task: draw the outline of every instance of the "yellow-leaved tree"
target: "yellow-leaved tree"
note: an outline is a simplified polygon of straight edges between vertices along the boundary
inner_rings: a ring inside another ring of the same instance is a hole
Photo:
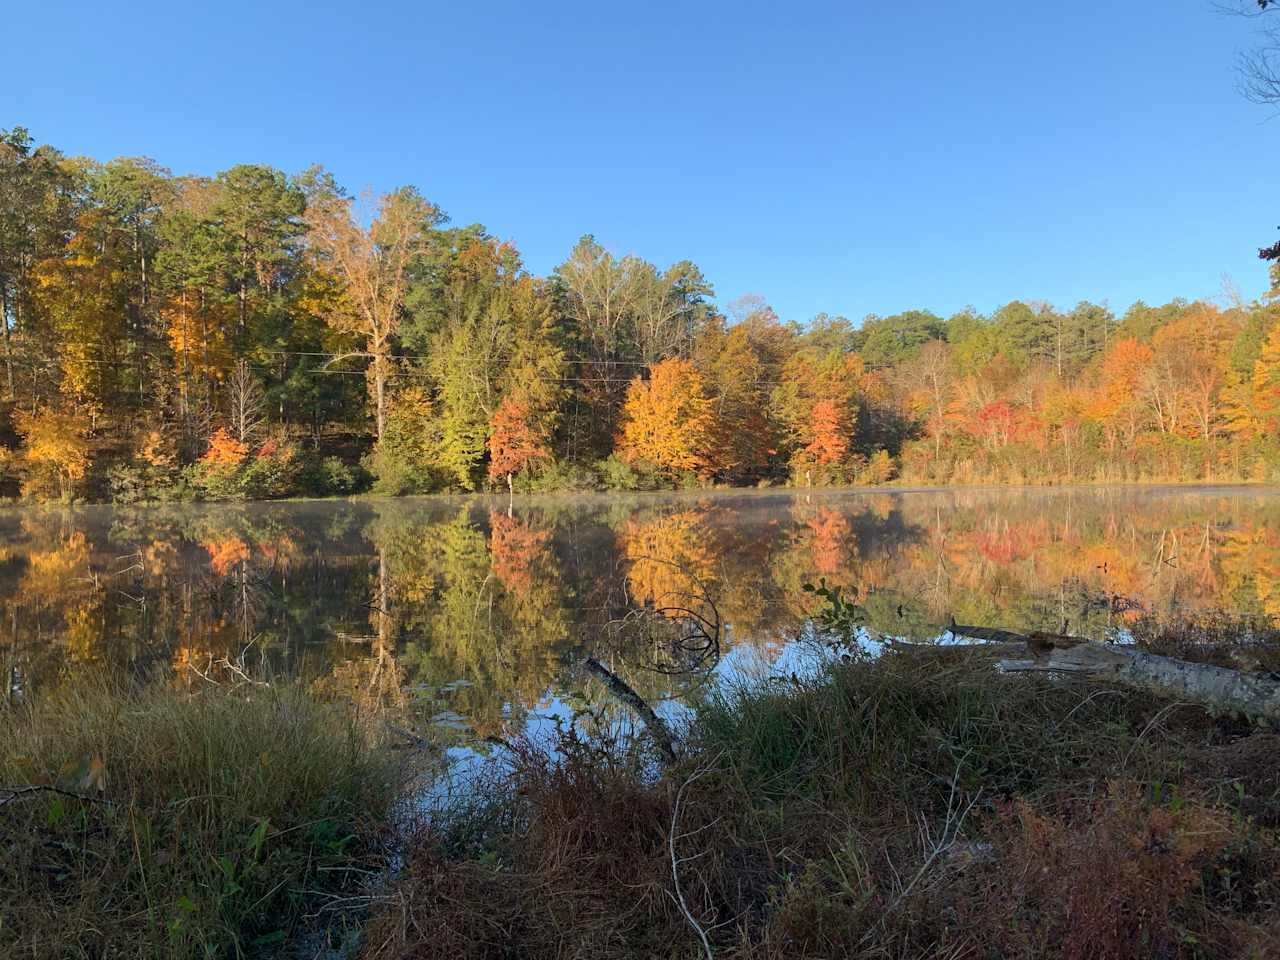
[[[1263,430],[1270,433],[1280,430],[1280,325],[1276,325],[1267,338],[1255,363],[1252,380],[1253,411]]]
[[[24,495],[45,499],[55,496],[65,500],[71,498],[76,486],[86,475],[90,462],[87,432],[81,420],[72,414],[47,408],[34,413],[15,411],[14,424],[23,441],[19,464]]]
[[[705,481],[715,472],[711,451],[714,423],[711,401],[707,396],[703,378],[691,361],[674,357],[653,365],[647,380],[637,377],[629,384],[622,414],[622,426],[618,441],[618,453],[624,461],[668,474],[693,473]]]

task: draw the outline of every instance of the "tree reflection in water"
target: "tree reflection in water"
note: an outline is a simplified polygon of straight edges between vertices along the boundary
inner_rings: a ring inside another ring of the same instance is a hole
[[[554,699],[572,710],[589,706],[581,662],[589,652],[606,658],[643,697],[681,697],[688,672],[704,671],[725,651],[746,646],[772,657],[799,633],[817,600],[801,587],[819,578],[857,593],[875,629],[892,634],[935,637],[951,619],[1023,630],[1061,627],[1098,636],[1144,612],[1165,616],[1228,610],[1241,615],[1280,617],[1280,495],[1258,489],[1128,489],[805,494],[773,492],[530,500],[412,500],[196,507],[13,509],[0,513],[0,662],[9,700],[105,669],[124,669],[175,684],[196,684],[218,662],[261,676],[299,679],[322,691],[460,717],[472,735],[500,735]]]

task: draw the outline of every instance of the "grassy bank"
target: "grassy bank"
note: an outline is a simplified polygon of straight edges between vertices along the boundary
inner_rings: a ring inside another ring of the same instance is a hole
[[[349,710],[317,702],[297,690],[211,688],[193,695],[162,687],[126,688],[105,684],[42,697],[35,706],[0,712],[0,787],[19,789],[0,792],[0,956],[31,958],[166,958],[251,956],[303,938],[308,917],[379,868],[391,805],[400,786],[398,771],[386,751],[373,749],[371,729]]]
[[[344,904],[359,904],[344,955],[379,960],[442,958],[1055,958],[1266,958],[1280,954],[1280,735],[1191,707],[1100,684],[994,674],[985,658],[897,649],[876,660],[840,659],[814,674],[708,693],[688,721],[681,758],[659,774],[643,747],[569,727],[551,744],[516,741],[478,787],[412,832],[401,868],[386,872],[394,802],[403,794],[405,763],[379,741],[372,718],[292,689],[83,686],[0,715],[0,836],[0,956],[31,958],[327,957],[315,932]],[[1209,625],[1150,639],[1167,652],[1222,654]]]
[[[576,735],[557,744],[556,759],[531,745],[518,749],[509,772],[418,834],[405,877],[368,929],[366,955],[377,960],[483,957],[935,957],[1066,958],[1261,957],[1280,955],[1280,737],[1209,717],[1199,710],[1108,687],[993,675],[988,664],[963,656],[940,667],[935,657],[904,651],[874,662],[842,661],[814,676],[719,694],[700,705],[688,733],[686,758],[655,781],[639,765]]]

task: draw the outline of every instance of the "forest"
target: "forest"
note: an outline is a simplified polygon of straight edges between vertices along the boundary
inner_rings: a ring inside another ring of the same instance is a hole
[[[351,194],[319,166],[294,175],[263,165],[240,164],[211,177],[175,174],[147,158],[91,159],[69,156],[18,127],[0,133],[0,493],[47,500],[232,500],[376,493],[391,495],[493,489],[524,491],[790,485],[1276,480],[1280,475],[1280,299],[1135,303],[1119,315],[1102,302],[1059,307],[1031,298],[1014,300],[986,315],[970,308],[947,318],[915,308],[891,316],[780,318],[761,296],[745,295],[720,307],[711,281],[689,260],[665,266],[609,251],[587,234],[548,277],[531,275],[515,247],[476,224],[459,226],[412,186],[377,197]]]

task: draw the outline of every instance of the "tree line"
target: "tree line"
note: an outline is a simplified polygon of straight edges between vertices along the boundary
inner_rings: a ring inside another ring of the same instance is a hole
[[[922,309],[853,323],[839,315],[784,322],[761,297],[747,296],[719,309],[710,280],[689,260],[664,267],[611,252],[586,235],[548,277],[532,276],[515,248],[476,225],[460,226],[411,186],[377,197],[352,196],[319,166],[293,176],[263,165],[238,165],[211,177],[176,175],[145,157],[98,162],[66,155],[17,127],[0,133],[0,469],[11,494],[59,499],[233,499],[374,492],[397,494],[493,488],[532,490],[794,483],[1016,482],[1274,478],[1280,459],[1280,313],[1275,302],[1135,304],[1120,316],[1093,302],[1062,310],[1037,300],[1015,300],[986,316],[970,309],[945,319]]]

